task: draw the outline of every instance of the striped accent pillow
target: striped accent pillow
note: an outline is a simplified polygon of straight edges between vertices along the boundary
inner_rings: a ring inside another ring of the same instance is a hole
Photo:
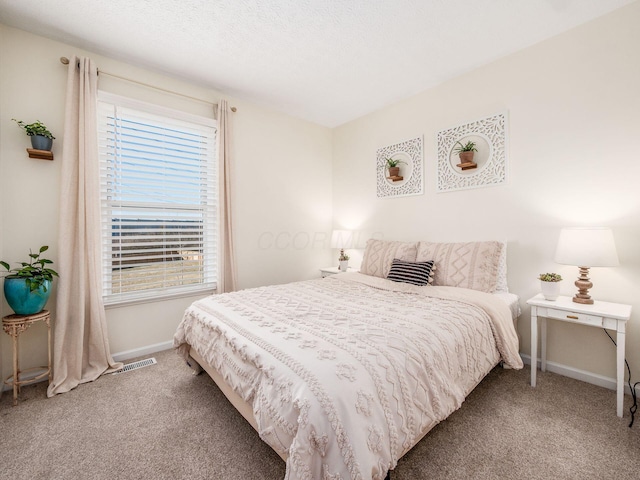
[[[387,279],[397,282],[402,282],[422,286],[429,285],[432,281],[433,270],[435,270],[434,261],[414,262],[406,261],[398,259],[393,259],[392,264]]]

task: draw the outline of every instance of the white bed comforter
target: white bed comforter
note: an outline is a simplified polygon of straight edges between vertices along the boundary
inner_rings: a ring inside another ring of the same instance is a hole
[[[383,479],[401,456],[418,442],[426,432],[461,406],[466,396],[501,359],[512,368],[522,368],[517,338],[509,310],[504,302],[489,294],[452,287],[418,287],[354,273],[346,273],[317,280],[259,288],[208,297],[193,304],[187,309],[174,337],[174,345],[186,357],[190,345],[211,365],[215,367],[240,396],[252,405],[261,438],[277,451],[288,455],[285,479]]]

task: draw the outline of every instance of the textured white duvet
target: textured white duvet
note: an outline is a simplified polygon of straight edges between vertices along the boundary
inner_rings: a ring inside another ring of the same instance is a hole
[[[205,298],[190,305],[175,335],[174,344],[186,357],[190,345],[211,365],[216,368],[235,391],[252,405],[261,438],[277,451],[288,455],[286,479],[383,479],[401,456],[419,441],[426,432],[458,408],[466,396],[501,359],[512,368],[522,368],[517,339],[509,309],[503,301],[489,294],[452,287],[418,287],[354,273],[346,273],[317,280],[253,289]]]

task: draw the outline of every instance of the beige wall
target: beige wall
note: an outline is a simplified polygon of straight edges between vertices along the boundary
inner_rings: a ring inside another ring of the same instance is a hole
[[[524,311],[519,323],[523,354],[529,353],[529,310],[523,301],[538,292],[537,273],[556,270],[564,275],[563,294],[572,294],[575,269],[552,262],[558,232],[562,226],[599,224],[614,227],[621,267],[592,270],[594,298],[634,304],[634,313],[628,329],[627,355],[636,379],[640,368],[640,305],[635,294],[640,283],[640,197],[636,186],[640,165],[636,154],[627,152],[640,132],[640,63],[638,59],[640,4],[635,3],[596,21],[450,81],[414,97],[344,125],[332,131],[234,99],[235,157],[233,194],[240,288],[315,277],[319,266],[334,263],[325,238],[332,225],[383,233],[386,238],[449,241],[498,238],[509,241],[509,278],[511,290],[520,296]],[[0,259],[13,261],[23,258],[28,247],[50,244],[56,260],[58,180],[66,70],[57,59],[85,51],[0,25]],[[509,182],[505,186],[435,194],[435,135],[438,130],[504,110],[509,110]],[[169,341],[180,315],[192,297],[169,301],[109,309],[108,318],[112,351],[123,352]],[[424,136],[425,195],[377,200],[375,192],[375,149],[420,135]],[[609,377],[614,377],[615,350],[603,333],[595,328],[549,324],[549,360]],[[90,53],[101,69],[216,102],[219,93]],[[33,160],[26,157],[27,139],[9,119],[43,120],[58,138],[54,145],[55,162]],[[22,356],[24,368],[43,363],[44,329],[36,327],[25,333]],[[158,95],[102,77],[102,87],[154,101]],[[11,352],[8,335],[0,336],[0,360],[4,377],[9,373]],[[178,108],[207,109],[164,95],[162,100]],[[3,316],[11,312],[4,301],[0,308]]]
[[[238,110],[233,118],[235,158],[232,189],[239,284],[240,288],[312,278],[319,275],[318,269],[332,261],[328,246],[322,239],[331,233],[331,130],[234,99],[228,99]],[[220,98],[219,93],[5,26],[0,26],[0,259],[12,262],[25,259],[29,247],[35,249],[44,244],[51,245],[50,259],[57,260],[58,209],[60,162],[63,133],[66,69],[59,61],[60,56],[90,55],[103,71],[131,78],[173,91],[214,102]],[[181,298],[161,302],[107,309],[110,347],[115,354],[170,341],[184,309],[195,298]],[[204,115],[210,112],[210,106],[142,88],[103,75],[100,79],[100,88]],[[53,162],[29,159],[25,151],[30,141],[10,119],[14,117],[30,122],[38,119],[44,122],[56,136],[53,149],[56,158]],[[38,324],[21,336],[21,366],[25,368],[46,363],[46,330]],[[11,371],[11,346],[9,337],[3,333],[0,337],[0,372],[5,378]],[[6,315],[12,312],[2,298],[0,313]],[[55,312],[55,298],[47,306]]]
[[[333,190],[334,224],[381,231],[387,239],[449,241],[508,239],[508,262],[510,290],[520,296],[523,309],[518,328],[522,340],[521,353],[530,353],[529,311],[524,302],[539,291],[536,275],[548,271],[559,271],[565,278],[562,288],[564,294],[573,294],[577,268],[554,264],[553,255],[561,226],[604,225],[613,227],[621,267],[592,269],[593,295],[596,299],[633,304],[634,313],[628,328],[626,352],[636,381],[640,376],[640,301],[637,293],[640,282],[640,196],[638,188],[640,169],[639,156],[628,151],[640,134],[640,64],[638,60],[640,3],[635,3],[614,13],[450,81],[432,89],[335,129],[333,148]],[[509,180],[507,185],[444,193],[435,193],[436,155],[435,135],[440,130],[505,110],[509,111]],[[425,195],[377,200],[375,189],[375,155],[378,148],[420,135],[424,136]],[[609,377],[615,377],[615,347],[601,330],[550,322],[548,360]]]

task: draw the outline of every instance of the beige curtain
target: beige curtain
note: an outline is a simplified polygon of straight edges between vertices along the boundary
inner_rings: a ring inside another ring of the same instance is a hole
[[[75,57],[69,62],[67,84],[64,135],[62,151],[58,265],[59,278],[57,292],[56,318],[54,327],[53,380],[48,389],[48,396],[66,392],[85,382],[93,381],[103,373],[122,367],[113,361],[109,349],[104,306],[102,296],[100,220],[99,175],[96,116],[97,90],[97,69],[90,59]]]
[[[221,100],[217,107],[218,133],[219,171],[220,219],[220,253],[218,283],[218,293],[224,293],[236,290],[236,268],[233,244],[233,236],[231,206],[230,176],[231,172],[231,132],[230,109],[226,100]]]

